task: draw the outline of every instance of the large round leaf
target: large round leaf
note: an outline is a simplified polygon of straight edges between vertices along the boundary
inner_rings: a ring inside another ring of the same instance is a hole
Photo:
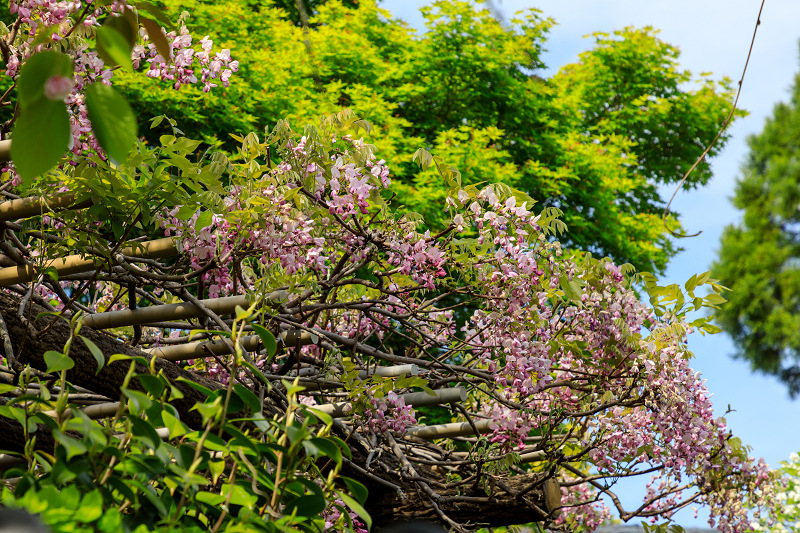
[[[119,66],[127,70],[132,70],[131,55],[132,46],[126,37],[116,28],[111,25],[104,25],[96,29],[97,52],[99,57],[109,66]]]
[[[112,161],[119,163],[125,159],[135,143],[137,136],[137,125],[135,116],[130,106],[124,98],[110,86],[95,82],[86,89],[86,105],[94,133],[100,144]]]
[[[70,136],[70,128],[69,117],[64,102],[51,100],[42,97],[22,110],[15,124],[12,135],[11,157],[19,174],[26,185],[31,183],[37,177],[56,165],[68,148]]]
[[[72,77],[73,69],[72,59],[65,54],[52,51],[46,51],[33,55],[26,61],[21,70],[18,82],[18,93],[22,109],[37,105],[37,100],[44,98],[44,87],[49,78],[55,76]]]

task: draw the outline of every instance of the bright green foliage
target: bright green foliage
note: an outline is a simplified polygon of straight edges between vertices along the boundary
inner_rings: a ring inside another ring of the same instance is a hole
[[[0,417],[23,422],[29,447],[22,464],[0,473],[4,482],[0,494],[4,507],[21,508],[38,515],[56,533],[123,532],[148,533],[227,531],[278,533],[321,531],[326,521],[322,513],[335,507],[344,512],[334,527],[339,531],[351,531],[350,509],[369,525],[372,521],[363,507],[368,492],[361,482],[338,475],[344,458],[352,455],[346,442],[329,435],[333,420],[324,413],[307,409],[294,400],[302,388],[285,381],[289,404],[285,412],[265,418],[259,398],[248,388],[232,382],[225,388],[213,391],[194,383],[189,384],[207,397],[193,408],[202,414],[204,427],[194,431],[186,425],[171,402],[183,396],[163,375],[135,372],[148,366],[144,358],[132,361],[116,417],[100,422],[90,419],[79,407],[67,403],[68,370],[74,365],[69,348],[79,330],[80,315],[74,316],[71,325],[74,332],[61,352],[50,352],[54,365],[48,361],[48,371],[60,373],[58,398],[53,397],[42,381],[27,374],[21,387],[35,386],[39,396],[23,396],[0,404]],[[52,454],[33,448],[38,424],[51,429],[55,444]],[[0,393],[7,393],[18,387],[0,384]],[[242,310],[237,319],[251,320],[251,312]],[[113,355],[108,362],[130,357]],[[169,430],[163,439],[157,428]],[[243,361],[239,353],[233,367]],[[47,409],[55,403],[55,412]]]
[[[136,119],[130,107],[124,98],[119,95],[113,87],[100,83],[96,83],[89,86],[86,91],[86,103],[89,117],[98,141],[112,160],[118,162],[124,161],[128,153],[136,142],[136,134],[137,130]],[[113,117],[113,121],[108,119]]]
[[[727,227],[722,236],[719,258],[714,266],[714,276],[731,289],[730,302],[715,313],[718,323],[731,334],[738,349],[738,356],[750,361],[753,368],[777,376],[787,384],[793,397],[800,393],[800,232],[800,151],[800,79],[797,79],[789,104],[778,104],[761,133],[748,139],[750,151],[737,186],[733,204],[745,212],[741,223]]]
[[[55,165],[67,149],[70,137],[70,125],[67,110],[63,100],[51,99],[46,95],[45,86],[50,77],[63,77],[68,78],[72,76],[72,63],[66,54],[50,51],[46,51],[32,57],[25,65],[19,77],[20,101],[20,114],[14,130],[15,137],[19,142],[14,143],[12,156],[20,175],[25,182],[29,182],[38,175],[46,171]]]
[[[594,48],[549,80],[538,77],[546,32],[553,22],[534,11],[518,14],[506,28],[498,23],[489,11],[458,0],[442,0],[423,10],[428,30],[421,35],[368,0],[353,9],[335,0],[318,5],[307,37],[274,2],[165,0],[166,9],[174,18],[184,10],[191,14],[188,23],[200,36],[206,33],[240,61],[240,76],[226,89],[205,94],[192,87],[178,93],[160,88],[141,76],[115,73],[143,121],[157,110],[176,119],[188,136],[229,144],[229,135],[270,126],[282,117],[303,124],[346,106],[375,126],[369,139],[387,160],[402,163],[392,168],[399,202],[419,213],[434,231],[445,224],[439,201],[446,195],[445,187],[432,171],[422,172],[411,163],[411,156],[420,145],[460,170],[464,185],[502,181],[527,192],[540,203],[564,210],[569,231],[568,244],[649,270],[661,271],[676,250],[660,220],[664,203],[655,187],[678,181],[722,125],[730,100],[729,85],[704,79],[692,86],[690,73],[677,69],[678,50],[657,39],[654,30],[625,29],[612,35],[597,34]],[[705,163],[688,179],[688,188],[704,184],[711,175]],[[679,228],[676,218],[669,218],[671,228]]]

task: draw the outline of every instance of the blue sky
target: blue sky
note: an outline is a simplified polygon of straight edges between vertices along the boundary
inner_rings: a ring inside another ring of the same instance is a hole
[[[579,53],[591,46],[591,40],[583,36],[599,31],[608,32],[628,26],[652,26],[661,30],[660,38],[681,49],[680,65],[696,74],[708,71],[737,80],[741,77],[761,0],[540,0],[536,2],[524,0],[495,1],[495,6],[507,16],[520,9],[535,7],[558,24],[551,30],[544,59],[550,73],[577,59]],[[706,271],[715,257],[721,233],[725,226],[736,222],[740,215],[730,204],[739,168],[747,152],[745,137],[760,130],[775,104],[788,99],[788,91],[799,68],[798,47],[800,40],[800,3],[795,0],[767,0],[739,104],[751,114],[736,122],[731,130],[732,137],[723,154],[713,160],[714,179],[706,188],[688,193],[680,192],[673,203],[673,210],[679,212],[687,233],[704,232],[698,237],[681,240],[680,245],[686,249],[673,260],[663,282],[682,283],[694,273]],[[696,357],[692,364],[705,378],[719,414],[723,414],[729,404],[734,411],[726,417],[733,432],[753,448],[753,455],[765,458],[772,467],[787,459],[792,451],[800,451],[800,400],[791,402],[784,387],[772,378],[751,373],[747,364],[729,357],[735,349],[725,335],[702,337],[696,333],[689,340]],[[418,8],[428,3],[418,0],[385,0],[381,5],[416,28],[423,28]],[[640,487],[630,486],[620,491],[623,499],[635,504],[643,493]],[[702,519],[695,520],[688,509],[677,516],[677,522],[687,526],[702,526]]]

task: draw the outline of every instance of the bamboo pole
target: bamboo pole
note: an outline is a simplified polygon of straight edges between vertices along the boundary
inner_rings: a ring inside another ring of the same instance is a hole
[[[475,432],[469,422],[458,422],[424,426],[417,426],[406,429],[406,435],[420,438],[430,440],[441,438],[450,438],[463,436],[474,435]],[[482,419],[474,422],[476,429],[482,434],[492,431],[489,426],[495,421],[487,419]]]
[[[178,361],[202,358],[212,355],[221,356],[231,354],[229,344],[223,340],[200,341],[171,346],[167,346],[145,349],[144,351],[158,357],[172,361]],[[303,346],[314,343],[310,333],[306,331],[291,330],[282,332],[276,339],[286,347]],[[257,351],[261,339],[256,335],[240,337],[240,343],[245,351]]]
[[[180,303],[154,306],[86,315],[83,319],[83,325],[96,329],[107,329],[126,326],[140,325],[171,320],[198,318],[205,316],[204,310],[190,302]],[[239,295],[212,299],[201,300],[202,304],[209,310],[219,315],[223,315],[233,313],[237,307],[247,308],[251,303],[245,295]],[[266,300],[271,305],[275,305],[286,299],[287,291],[279,290],[267,295]]]
[[[107,402],[105,403],[95,404],[82,408],[81,411],[89,418],[94,420],[96,419],[107,418],[115,416],[120,406],[120,402]],[[67,420],[73,417],[72,410],[65,410],[62,414],[61,422]],[[55,410],[42,412],[43,414],[55,419],[58,414]]]
[[[6,162],[11,160],[11,140],[2,140],[0,143],[0,161]]]
[[[121,254],[137,258],[157,259],[174,255],[178,253],[174,240],[168,237],[156,240],[148,241],[129,246],[120,250]],[[67,257],[50,260],[43,265],[42,269],[53,267],[62,276],[79,273],[95,269],[104,262],[101,258],[81,255],[72,255]],[[0,268],[0,287],[29,282],[36,277],[38,270],[32,265],[22,265],[15,267]]]
[[[402,365],[372,368],[368,370],[360,370],[358,373],[358,379],[363,380],[375,375],[382,377],[399,377],[407,375],[415,375],[419,374],[419,369],[418,365],[409,364]],[[345,387],[344,383],[334,378],[326,381],[320,381],[301,377],[298,381],[299,385],[304,387],[306,391],[318,391],[328,389],[339,389]]]
[[[161,322],[169,320],[200,318],[205,316],[204,311],[192,303],[184,302],[173,304],[161,305],[86,315],[83,319],[83,325],[96,329],[107,329],[126,326],[143,325],[154,322]],[[203,305],[216,314],[223,315],[232,313],[237,306],[244,308],[249,307],[249,302],[246,296],[242,295],[202,300]]]
[[[0,203],[0,221],[5,221],[21,219],[40,215],[60,209],[68,208],[81,209],[92,205],[92,199],[87,199],[75,204],[75,194],[68,193],[50,198],[37,196],[11,200]]]
[[[467,390],[461,387],[453,387],[455,388],[440,389],[433,391],[436,395],[431,395],[426,392],[419,392],[400,395],[405,401],[405,405],[410,405],[418,407],[458,402],[466,400],[467,396]],[[321,411],[329,415],[334,418],[341,418],[347,415],[352,409],[352,402],[337,402],[337,403],[309,406],[313,409]]]

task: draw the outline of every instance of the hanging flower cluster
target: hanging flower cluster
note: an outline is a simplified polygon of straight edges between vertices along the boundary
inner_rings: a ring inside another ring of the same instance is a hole
[[[369,398],[370,406],[364,411],[365,421],[365,427],[368,432],[374,434],[380,434],[392,431],[401,434],[405,432],[407,428],[416,424],[416,418],[411,406],[405,404],[405,399],[401,396],[397,395],[394,391],[390,391],[385,398]]]

